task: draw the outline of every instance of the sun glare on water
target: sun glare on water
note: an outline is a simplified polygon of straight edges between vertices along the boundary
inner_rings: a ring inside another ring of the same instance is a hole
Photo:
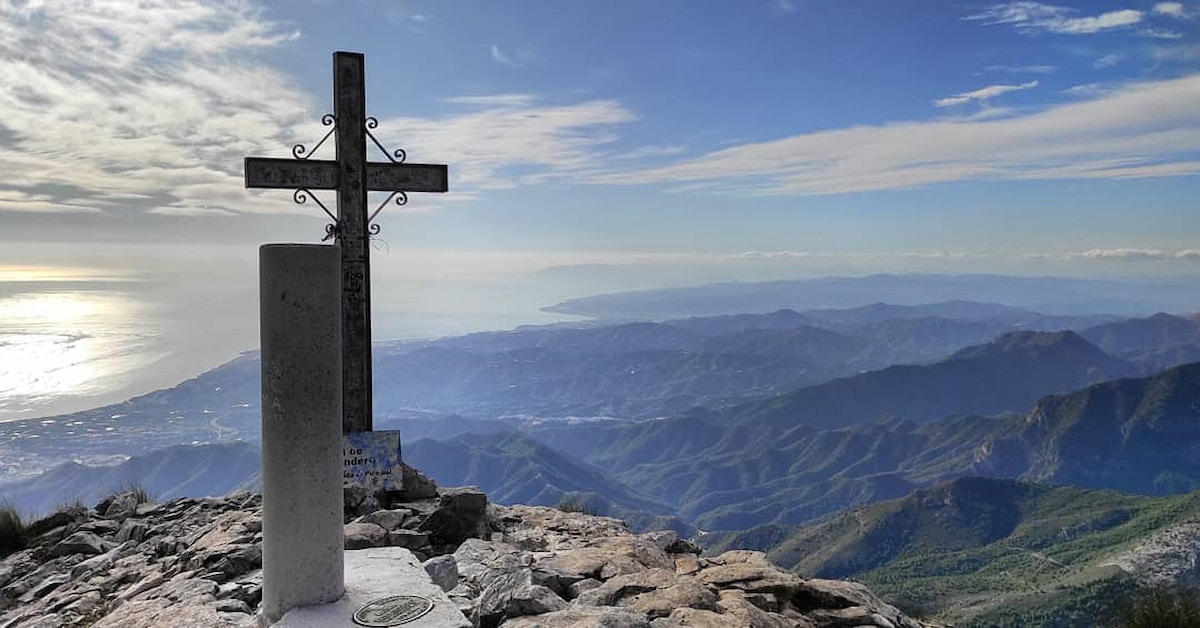
[[[46,291],[20,294],[0,298],[0,420],[36,411],[39,406],[59,397],[102,393],[115,377],[137,366],[135,356],[151,338],[137,330],[137,324],[144,319],[143,306],[119,293],[80,291]]]

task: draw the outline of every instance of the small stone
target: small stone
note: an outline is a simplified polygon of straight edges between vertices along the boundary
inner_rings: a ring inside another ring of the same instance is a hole
[[[603,583],[595,579],[589,578],[579,581],[571,585],[568,590],[568,599],[574,600],[582,595],[582,594],[602,586]]]
[[[109,519],[121,520],[134,515],[136,512],[138,504],[138,497],[132,492],[118,495],[103,512],[103,516]]]
[[[111,543],[103,540],[93,533],[80,531],[72,534],[62,541],[55,545],[51,551],[51,555],[56,557],[74,554],[88,554],[92,555],[103,554],[115,546]]]
[[[429,547],[430,543],[430,534],[426,532],[419,532],[410,530],[398,529],[387,533],[387,545],[401,547],[412,550],[416,550]]]
[[[539,615],[565,609],[569,606],[567,602],[550,589],[544,586],[536,585],[526,585],[518,588],[514,591],[509,599],[506,609],[505,616],[509,618],[531,615]]]
[[[387,530],[391,531],[401,527],[406,517],[410,516],[413,511],[401,508],[392,510],[379,510],[359,518],[356,522],[365,523],[372,523],[380,526]]]
[[[126,519],[116,533],[114,538],[116,542],[121,543],[130,540],[141,542],[144,539],[149,529],[149,525],[145,521],[137,519]]]
[[[675,558],[675,570],[678,575],[691,575],[700,571],[701,566],[696,556],[688,554],[683,554]]]
[[[100,535],[110,535],[116,532],[120,528],[121,524],[119,521],[102,519],[97,519],[83,523],[76,528],[77,531],[91,532]]]
[[[215,604],[216,610],[220,612],[243,613],[247,614],[251,613],[251,610],[245,602],[237,599],[220,599]]]
[[[425,570],[430,576],[434,583],[445,591],[450,591],[457,587],[459,577],[457,563],[453,555],[440,556],[424,561],[423,566]]]
[[[376,524],[368,523],[351,523],[344,526],[345,549],[351,550],[381,547],[387,544],[388,532],[382,527]]]
[[[26,529],[27,533],[34,536],[38,536],[49,531],[84,519],[87,515],[85,508],[68,507],[59,510],[51,514],[34,521],[28,525]]]

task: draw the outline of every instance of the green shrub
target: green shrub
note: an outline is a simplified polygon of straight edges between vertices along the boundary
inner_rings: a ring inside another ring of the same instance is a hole
[[[0,507],[0,556],[5,556],[25,547],[27,540],[26,525],[17,509],[9,503],[2,503]]]
[[[1138,594],[1121,615],[1119,624],[1120,628],[1191,628],[1200,625],[1200,602],[1195,594],[1168,591],[1160,589],[1151,589]]]

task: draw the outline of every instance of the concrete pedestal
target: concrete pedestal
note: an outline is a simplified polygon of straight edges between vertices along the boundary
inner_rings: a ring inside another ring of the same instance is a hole
[[[336,245],[272,244],[260,248],[260,328],[262,359],[263,623],[269,625],[294,607],[327,603],[343,597],[343,533],[340,292],[340,251]]]
[[[415,595],[433,600],[433,608],[426,614],[412,621],[403,624],[403,628],[470,628],[470,624],[442,589],[432,581],[423,567],[407,549],[395,547],[345,551],[346,595],[334,603],[292,609],[273,628],[357,628],[352,618],[354,612],[368,602],[396,595]]]

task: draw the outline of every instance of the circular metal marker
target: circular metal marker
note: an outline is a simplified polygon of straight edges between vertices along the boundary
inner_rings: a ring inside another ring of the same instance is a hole
[[[386,628],[401,625],[415,620],[423,616],[433,609],[434,601],[421,596],[407,595],[396,595],[372,601],[362,606],[353,614],[352,619],[356,624],[372,628]]]

